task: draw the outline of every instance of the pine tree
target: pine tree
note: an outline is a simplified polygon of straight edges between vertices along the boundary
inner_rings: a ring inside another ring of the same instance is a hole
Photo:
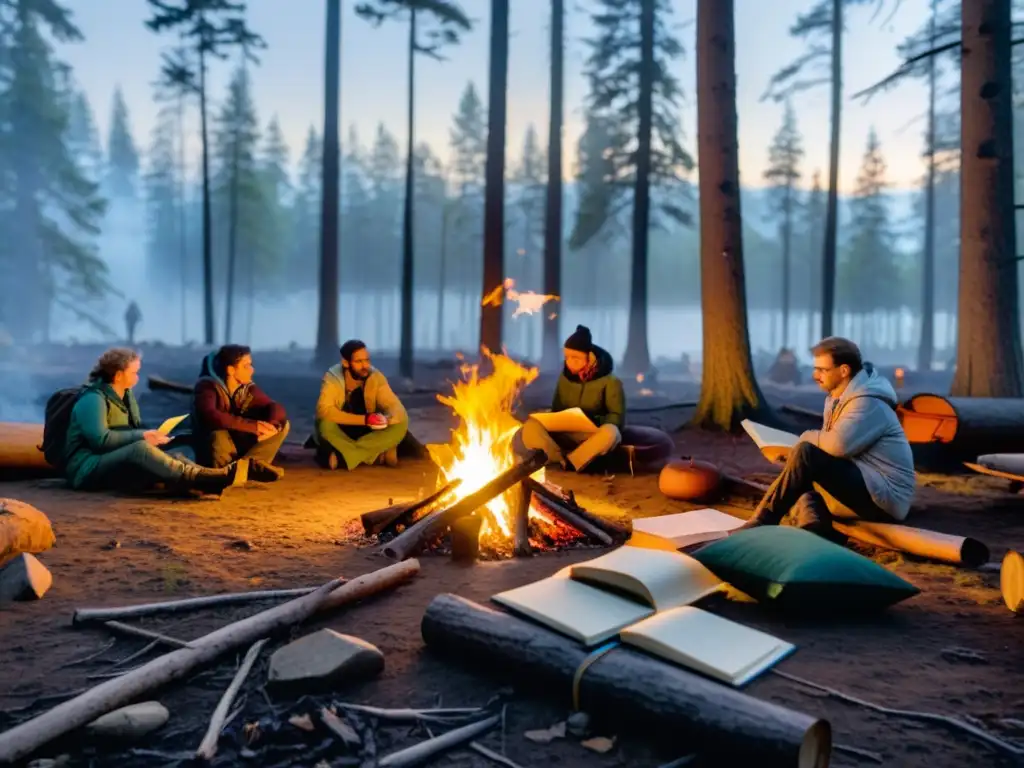
[[[450,179],[456,198],[449,216],[446,253],[451,255],[446,264],[446,273],[455,276],[457,290],[460,295],[467,291],[477,293],[481,271],[480,260],[473,255],[478,253],[482,242],[484,169],[486,158],[487,121],[485,108],[471,80],[463,91],[449,132],[451,152]],[[459,325],[468,326],[470,319],[463,303]]]
[[[783,121],[769,149],[769,164],[763,175],[771,188],[771,210],[774,217],[779,223],[779,239],[782,251],[781,277],[782,347],[789,345],[789,317],[791,306],[791,292],[793,229],[796,203],[796,185],[801,176],[800,165],[804,152],[800,135],[791,103],[786,102]]]
[[[589,84],[588,109],[616,122],[612,152],[615,169],[613,191],[622,194],[628,185],[633,187],[632,269],[627,347],[622,369],[629,373],[645,373],[650,367],[647,332],[648,274],[648,242],[651,219],[651,188],[666,187],[665,194],[655,197],[656,208],[680,223],[689,220],[679,201],[683,176],[693,167],[693,160],[681,146],[678,114],[681,89],[677,78],[672,74],[674,61],[684,52],[668,23],[672,8],[668,0],[599,0],[592,19],[599,32],[588,43],[591,50],[584,69]]]
[[[165,104],[158,112],[146,157],[146,164],[142,179],[146,210],[147,228],[147,272],[154,284],[164,285],[181,280],[182,258],[181,248],[180,183],[177,152],[177,114],[174,104]]]
[[[452,173],[452,181],[463,196],[481,191],[486,157],[486,114],[484,106],[472,81],[470,81],[462,93],[450,133],[450,144],[453,152]]]
[[[259,141],[259,124],[252,99],[250,78],[246,67],[237,68],[229,84],[228,94],[218,118],[214,136],[214,192],[218,210],[222,212],[222,220],[227,223],[224,254],[227,266],[225,329],[225,339],[231,339],[237,272],[244,274],[247,285],[252,287],[258,277],[269,277],[275,272],[274,253],[267,248],[265,223],[267,211],[263,195],[263,183],[257,156]],[[244,254],[245,263],[239,263],[240,255]]]
[[[287,272],[287,266],[285,258],[290,231],[291,209],[294,191],[290,175],[289,151],[283,137],[277,117],[275,115],[267,125],[258,161],[262,191],[261,196],[265,212],[264,229],[265,235],[264,250],[273,256],[274,273]]]
[[[105,159],[93,113],[86,94],[80,90],[75,90],[72,96],[68,118],[67,141],[77,163],[87,177],[96,184],[103,180]]]
[[[6,6],[13,12],[4,19],[6,56],[0,62],[0,181],[0,269],[6,290],[0,306],[0,322],[14,341],[25,342],[49,336],[51,310],[55,304],[109,332],[109,327],[92,314],[90,305],[110,292],[106,266],[94,245],[105,206],[96,184],[85,175],[67,142],[69,92],[68,79],[59,74],[69,69],[57,61],[48,38],[60,43],[79,42],[84,38],[71,20],[69,10],[55,0],[19,0]]]
[[[827,203],[826,192],[822,186],[820,170],[815,170],[812,176],[812,186],[802,201],[798,214],[797,229],[799,233],[796,253],[794,276],[798,276],[798,295],[804,295],[804,301],[800,306],[808,315],[804,345],[808,349],[818,340],[814,320],[814,313],[821,310],[822,259],[824,238],[824,226]]]
[[[400,278],[399,262],[400,250],[399,234],[402,186],[401,182],[402,164],[397,141],[383,123],[378,123],[374,140],[366,159],[365,172],[369,200],[367,220],[369,231],[374,233],[375,252],[368,282],[376,295],[381,297],[398,285]],[[376,321],[380,324],[386,324],[384,316],[379,316]],[[382,313],[381,305],[378,304],[378,314]]]
[[[120,86],[117,86],[114,93],[111,114],[111,119],[107,145],[108,167],[107,189],[113,198],[134,198],[136,191],[136,185],[140,162],[138,152],[131,131],[127,107]]]
[[[510,180],[510,187],[514,192],[514,211],[517,215],[518,222],[511,218],[507,229],[508,251],[515,255],[506,271],[516,282],[520,290],[532,290],[543,293],[541,278],[543,266],[544,211],[546,192],[546,156],[540,145],[535,126],[531,123],[527,126],[519,162],[513,169]],[[534,338],[539,327],[532,319],[522,318],[527,324],[526,348],[528,356],[534,353]],[[544,310],[538,319],[541,323],[548,311]]]
[[[302,154],[299,160],[292,212],[290,259],[287,285],[291,290],[314,288],[317,283],[320,202],[321,192],[321,141],[314,127],[309,126]]]

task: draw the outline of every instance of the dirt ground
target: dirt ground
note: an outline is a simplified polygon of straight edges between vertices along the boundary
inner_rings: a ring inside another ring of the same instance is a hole
[[[39,557],[54,573],[54,585],[42,601],[0,608],[0,731],[54,704],[53,696],[95,684],[111,664],[145,645],[143,640],[121,638],[103,656],[84,664],[68,664],[101,649],[112,637],[102,629],[71,627],[75,608],[122,605],[221,592],[317,585],[335,576],[354,577],[388,563],[356,535],[360,513],[433,489],[435,469],[426,461],[407,461],[398,469],[364,468],[352,473],[321,471],[302,448],[289,444],[281,456],[287,475],[280,483],[231,489],[220,499],[189,500],[72,493],[54,478],[0,482],[0,495],[32,503],[51,516],[58,545]],[[823,622],[780,618],[755,604],[720,600],[714,610],[797,643],[798,649],[779,669],[888,707],[956,715],[1024,746],[1024,622],[1000,602],[997,571],[963,569],[921,562],[883,552],[867,552],[922,589],[922,594],[872,618]],[[387,665],[380,679],[335,693],[334,699],[386,706],[433,705],[439,695],[447,707],[480,705],[513,681],[483,676],[435,658],[424,648],[418,624],[433,595],[449,591],[485,604],[493,593],[541,578],[568,564],[598,555],[593,549],[539,554],[531,558],[459,565],[440,555],[424,554],[421,574],[408,585],[312,623],[361,637],[382,649]],[[748,686],[749,693],[831,721],[834,737],[833,766],[1007,766],[1019,764],[976,739],[939,724],[881,715],[768,674]],[[695,750],[649,734],[623,734],[606,755],[587,751],[572,737],[541,745],[523,738],[524,731],[548,727],[567,716],[567,703],[515,691],[509,701],[505,730],[480,740],[522,766],[656,766]],[[924,476],[910,521],[923,527],[977,537],[989,545],[996,564],[1008,547],[1024,551],[1024,498],[1009,494],[1001,481],[980,476]],[[200,741],[210,715],[234,671],[234,656],[208,671],[154,695],[170,709],[171,720],[160,732],[133,746],[59,744],[41,754],[75,753],[77,765],[161,766],[178,764]],[[575,491],[583,506],[637,517],[689,509],[660,495],[656,475],[593,477],[551,472],[551,480]],[[217,765],[315,764],[309,756],[238,756],[241,725],[259,720],[268,734],[295,708],[293,702],[266,699],[260,692],[267,652],[246,686],[245,708],[225,735]],[[678,453],[711,460],[734,474],[755,477],[772,471],[747,438],[686,430],[675,432]],[[188,641],[266,606],[252,605],[137,620],[138,624]],[[315,395],[318,378],[306,368],[298,373],[257,376],[289,408],[295,422],[291,439],[300,442],[309,426],[299,415]],[[426,393],[408,395],[415,434],[425,442],[444,440],[450,414]],[[143,417],[154,422],[183,410],[180,395],[144,393]],[[634,420],[676,429],[691,411],[668,408],[633,413]],[[630,402],[647,409],[694,396],[682,384]],[[379,755],[424,737],[392,727],[377,734]],[[63,386],[76,365],[66,360],[34,375],[37,386]],[[494,765],[473,751],[459,750],[430,763],[439,766]],[[193,366],[149,364],[147,370],[191,382]],[[814,393],[780,390],[771,397],[814,406]],[[715,506],[745,515],[752,501],[735,497]],[[601,735],[618,736],[613,723],[602,726]]]

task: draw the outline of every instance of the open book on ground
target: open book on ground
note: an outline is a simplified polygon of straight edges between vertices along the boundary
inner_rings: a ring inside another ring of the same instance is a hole
[[[627,546],[622,546],[598,558],[565,568],[548,578],[494,595],[491,600],[590,646],[598,644],[618,634],[620,630],[660,611],[690,604],[718,590],[723,582],[696,560],[682,553]]]
[[[682,606],[668,611],[660,612],[620,631],[620,641],[679,665],[734,686],[742,686],[794,651],[795,646],[774,636],[691,606]]]
[[[743,524],[744,520],[712,508],[706,508],[673,514],[634,519],[632,523],[633,530],[661,537],[671,541],[677,549],[704,542],[725,538],[730,532]]]
[[[599,428],[580,408],[576,407],[559,411],[530,413],[530,417],[541,423],[548,432],[566,432],[595,433]]]
[[[785,457],[789,451],[799,440],[799,436],[746,419],[741,422],[741,425],[754,442],[765,457],[772,461]]]

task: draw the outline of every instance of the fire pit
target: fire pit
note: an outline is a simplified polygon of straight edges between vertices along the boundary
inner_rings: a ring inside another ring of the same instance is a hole
[[[478,366],[463,366],[463,380],[454,384],[452,396],[438,396],[439,401],[449,406],[460,419],[450,444],[428,446],[431,457],[440,469],[438,490],[428,498],[406,505],[397,505],[363,514],[364,530],[384,544],[382,553],[399,561],[425,550],[436,549],[454,524],[473,515],[480,521],[472,526],[458,525],[460,531],[477,530],[479,556],[491,559],[527,555],[535,551],[590,545],[609,545],[628,537],[629,531],[587,512],[568,494],[544,481],[545,454],[539,450],[522,459],[513,454],[512,440],[520,426],[512,410],[523,388],[537,377],[537,368],[524,368],[506,356],[483,351],[493,371],[481,377]]]

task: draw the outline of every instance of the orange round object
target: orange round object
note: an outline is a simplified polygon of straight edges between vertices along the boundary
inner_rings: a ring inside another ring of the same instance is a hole
[[[669,461],[659,473],[659,489],[666,497],[677,500],[698,500],[709,496],[718,488],[721,481],[721,474],[713,464],[686,457]]]

